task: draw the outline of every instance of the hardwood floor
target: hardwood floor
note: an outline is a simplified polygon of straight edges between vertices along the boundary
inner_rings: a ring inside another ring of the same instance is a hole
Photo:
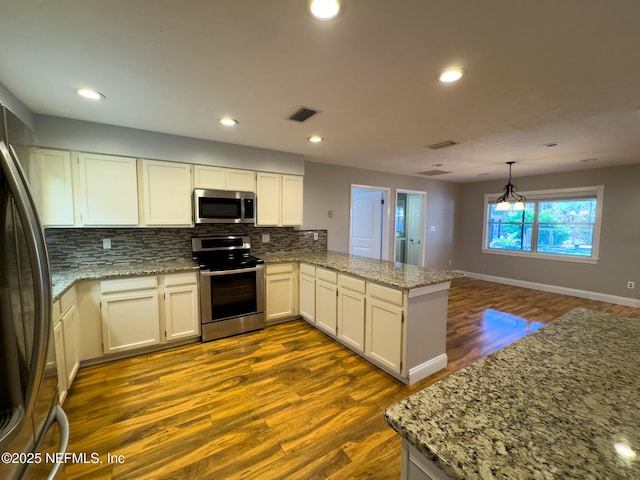
[[[102,464],[67,463],[67,479],[258,479],[262,480],[279,479],[400,479],[400,438],[386,424],[382,414],[389,405],[474,362],[578,306],[640,318],[640,309],[603,303],[464,278],[454,281],[450,292],[447,347],[449,367],[409,388],[301,320],[273,326],[261,331],[206,343],[202,343],[81,369],[64,407],[72,424],[69,452],[97,454]],[[121,462],[108,463],[107,454],[120,456]]]

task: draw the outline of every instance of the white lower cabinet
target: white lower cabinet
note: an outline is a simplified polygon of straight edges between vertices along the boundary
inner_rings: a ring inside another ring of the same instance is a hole
[[[404,323],[403,292],[375,284],[368,284],[366,306],[366,325],[365,354],[376,362],[396,373],[401,374],[403,369],[402,357],[403,353],[403,329]]]
[[[315,323],[315,294],[316,282],[315,278],[316,274],[316,267],[308,264],[300,264],[299,287],[299,312],[302,317],[311,322]]]
[[[402,447],[402,463],[401,480],[450,480],[450,478],[432,462],[429,460],[412,445],[403,438]]]
[[[164,301],[163,314],[165,337],[167,341],[171,341],[200,335],[200,323],[198,293],[197,273],[191,272],[168,275],[163,276],[163,299]]]
[[[266,307],[265,320],[267,324],[295,318],[298,314],[297,264],[292,263],[285,264],[276,264],[266,265],[265,272]]]
[[[366,283],[365,281],[341,274],[338,278],[338,309],[337,313],[338,331],[338,338],[360,352],[364,352],[365,336],[365,299]]]
[[[337,273],[320,267],[316,268],[316,293],[315,318],[317,326],[334,336],[337,334]]]
[[[68,387],[66,369],[66,361],[64,351],[64,340],[62,323],[59,321],[54,322],[53,335],[54,333],[55,356],[57,370],[59,399],[61,405],[63,403],[67,395]]]
[[[78,320],[77,299],[75,287],[71,287],[58,301],[54,303],[52,312],[54,340],[58,378],[58,386],[60,397],[60,402],[63,402],[74,380],[78,370],[80,361],[78,345]]]
[[[118,352],[157,344],[160,342],[159,325],[159,308],[157,282],[157,278],[153,276],[101,281],[101,307],[103,338],[103,348],[105,355]]]

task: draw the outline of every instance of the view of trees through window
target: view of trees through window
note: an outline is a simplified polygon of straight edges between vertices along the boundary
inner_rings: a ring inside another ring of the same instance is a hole
[[[489,205],[488,239],[487,244],[488,248],[526,252],[590,257],[592,253],[594,228],[596,220],[597,201],[595,197],[584,199],[558,199],[527,202],[523,211],[497,211],[495,203]]]

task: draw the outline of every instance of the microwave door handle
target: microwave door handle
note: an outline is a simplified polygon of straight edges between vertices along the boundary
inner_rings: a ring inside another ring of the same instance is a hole
[[[217,271],[200,271],[200,275],[204,277],[218,276],[227,275],[231,275],[241,273],[256,272],[263,269],[262,265],[257,267],[246,268],[240,269],[225,270]]]
[[[28,381],[25,393],[25,410],[27,416],[31,415],[43,379],[51,320],[51,288],[45,240],[33,199],[28,189],[26,179],[13,148],[11,153],[4,142],[0,142],[0,156],[1,166],[7,180],[22,226],[25,236],[25,243],[29,254],[31,270],[34,278],[34,343]]]

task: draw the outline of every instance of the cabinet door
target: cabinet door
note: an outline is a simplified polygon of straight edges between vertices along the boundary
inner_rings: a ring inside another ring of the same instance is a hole
[[[299,288],[300,292],[299,309],[300,315],[311,322],[315,322],[315,277],[308,275],[300,274],[300,283]]]
[[[281,175],[268,173],[258,172],[257,177],[257,225],[264,226],[279,226],[281,219]]]
[[[79,368],[78,332],[78,314],[77,307],[74,305],[62,315],[61,322],[63,328],[65,359],[65,366],[67,378],[67,388],[70,388]]]
[[[73,226],[75,222],[71,153],[66,151],[41,149],[40,154],[41,194],[40,210],[42,215],[42,220],[45,226]]]
[[[226,190],[226,169],[222,167],[207,166],[201,165],[195,165],[194,170],[194,184],[195,188]]]
[[[64,346],[64,342],[63,327],[61,322],[57,321],[53,329],[55,354],[57,370],[58,382],[59,400],[62,405],[67,395],[67,381],[66,364]]]
[[[256,176],[255,172],[247,170],[230,169],[226,169],[226,190],[232,190],[254,192],[256,191]]]
[[[78,209],[80,213],[80,224],[88,226],[133,226],[138,225],[138,197],[136,160],[131,158],[81,153],[76,155],[78,174],[79,188]]]
[[[281,224],[284,226],[295,226],[302,225],[303,221],[303,177],[292,175],[282,175],[282,220]]]
[[[170,287],[165,287],[164,292],[164,308],[166,336],[167,341],[177,340],[177,339],[196,336],[200,335],[200,321],[198,305],[198,286],[195,284]]]
[[[403,311],[402,307],[368,296],[366,307],[366,325],[365,354],[373,360],[400,374],[402,369]]]
[[[364,351],[365,329],[365,294],[344,288],[340,288],[338,298],[338,338],[355,349],[362,352]]]
[[[295,304],[295,285],[293,273],[282,273],[280,274],[265,275],[266,301],[266,315],[265,322],[271,322],[292,317],[296,315]]]
[[[159,343],[159,319],[158,296],[157,290],[115,293],[102,296],[101,305],[103,328],[103,343],[104,353],[113,353],[155,344]]]
[[[316,308],[315,315],[317,327],[318,326],[332,335],[336,335],[337,321],[337,285],[324,280],[316,279]]]
[[[141,160],[142,179],[141,186],[143,221],[144,225],[155,225],[192,226],[192,194],[191,165],[181,163],[145,160]]]

